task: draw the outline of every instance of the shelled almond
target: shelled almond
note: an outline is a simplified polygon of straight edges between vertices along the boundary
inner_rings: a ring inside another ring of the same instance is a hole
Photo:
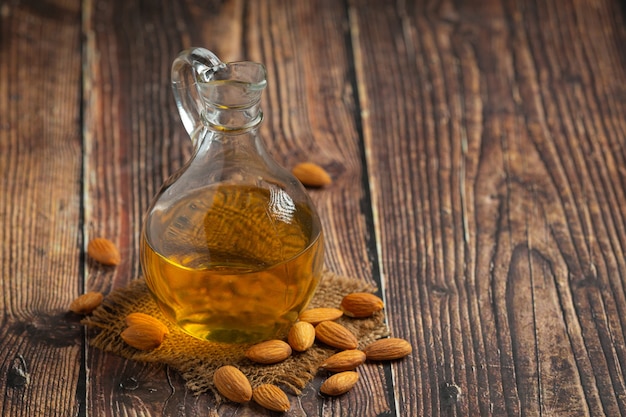
[[[95,238],[90,240],[87,247],[87,252],[89,257],[102,264],[112,266],[119,265],[121,261],[121,257],[118,248],[111,240],[104,238]]]
[[[346,315],[350,317],[361,318],[371,317],[375,313],[383,309],[384,305],[383,300],[372,293],[358,292],[346,295],[342,300],[341,304],[341,308]]]
[[[329,308],[324,307],[320,308],[315,308],[306,310],[301,313],[299,317],[300,321],[308,322],[314,325],[314,326],[324,321],[333,321],[343,316],[343,311],[339,309],[335,308]]]
[[[148,351],[159,347],[162,343],[166,335],[162,328],[150,323],[142,323],[140,324],[135,324],[128,327],[121,333],[121,337],[128,345],[140,350]]]
[[[394,360],[402,358],[408,355],[412,352],[412,347],[410,343],[403,339],[390,337],[385,339],[380,339],[365,347],[363,350],[368,360],[381,361]]]
[[[288,358],[292,352],[291,346],[287,343],[281,340],[270,340],[268,341],[262,342],[252,346],[245,351],[245,356],[250,360],[257,363],[266,364],[272,364],[280,362]]]
[[[142,324],[154,326],[161,330],[165,335],[169,334],[169,330],[167,326],[159,320],[154,317],[147,314],[138,312],[134,312],[127,315],[125,318],[126,325],[130,327],[134,325]]]
[[[230,365],[219,367],[214,374],[213,381],[219,393],[231,401],[238,403],[244,403],[248,401],[252,398],[252,388],[248,379],[238,368]]]
[[[91,313],[94,310],[102,303],[104,297],[102,293],[93,291],[83,294],[72,301],[69,307],[69,310],[77,314],[83,314],[83,315]]]
[[[359,378],[358,372],[353,371],[344,371],[331,376],[321,385],[320,390],[324,394],[332,396],[337,396],[345,393],[352,389],[357,382]]]
[[[366,354],[359,350],[353,349],[351,350],[345,350],[337,353],[331,356],[320,365],[320,368],[332,372],[339,372],[353,370],[366,361]]]
[[[352,349],[356,349],[358,345],[358,341],[355,335],[348,329],[342,325],[333,321],[324,321],[315,326],[316,338],[329,346],[344,350]]]
[[[311,162],[302,162],[293,167],[292,172],[293,174],[303,185],[311,187],[321,187],[332,183],[332,180],[329,174],[320,166]]]
[[[288,411],[291,407],[290,401],[284,391],[275,385],[271,384],[263,384],[253,390],[252,397],[255,402],[265,408],[273,411],[284,412]]]
[[[295,323],[291,328],[288,334],[288,342],[292,349],[298,352],[303,352],[310,348],[314,344],[315,338],[315,328],[311,323],[303,321]]]

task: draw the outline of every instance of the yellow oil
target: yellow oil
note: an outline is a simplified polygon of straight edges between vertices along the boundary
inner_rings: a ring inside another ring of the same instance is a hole
[[[224,185],[205,189],[183,197],[166,207],[155,205],[145,223],[141,247],[142,264],[148,286],[166,316],[188,333],[199,338],[228,343],[252,342],[283,336],[310,300],[318,284],[323,265],[323,240],[318,219],[308,207],[297,204],[277,187],[269,189],[232,185]]]

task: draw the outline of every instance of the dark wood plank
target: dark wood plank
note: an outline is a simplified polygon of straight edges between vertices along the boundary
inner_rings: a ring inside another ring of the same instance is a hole
[[[76,415],[80,403],[81,329],[76,319],[66,315],[68,303],[83,291],[82,282],[81,189],[80,78],[81,70],[80,3],[73,0],[45,2],[27,1],[0,4],[0,170],[4,178],[0,181],[0,285],[0,391],[2,395],[0,414],[6,416]]]
[[[184,163],[191,153],[191,145],[179,120],[170,90],[169,70],[171,62],[179,51],[190,46],[202,46],[214,51],[224,60],[253,60],[264,63],[268,70],[268,86],[263,101],[265,120],[262,130],[268,150],[279,162],[288,168],[301,161],[312,160],[328,169],[336,181],[328,188],[310,191],[321,215],[327,243],[327,266],[334,271],[375,283],[377,271],[369,235],[361,162],[362,158],[355,116],[356,110],[348,35],[347,15],[343,5],[332,0],[321,3],[269,1],[252,2],[230,1],[206,3],[165,1],[147,4],[120,1],[107,3],[87,1],[85,5],[86,62],[85,85],[86,176],[87,182],[86,237],[105,236],[115,241],[123,254],[123,263],[114,270],[93,268],[89,269],[89,287],[107,292],[139,275],[138,249],[141,220],[150,200],[164,179]],[[88,380],[88,408],[110,415],[129,413],[139,410],[151,415],[202,415],[214,407],[205,396],[191,399],[176,374],[168,379],[163,369],[135,364],[89,349],[87,354]],[[316,379],[301,398],[293,398],[294,405],[289,415],[344,415],[351,409],[361,416],[375,416],[392,409],[384,370],[376,365],[367,365],[362,374],[362,383],[347,397],[325,400],[317,394],[322,378]],[[257,415],[260,409],[225,405],[220,408],[220,415]],[[119,386],[129,380],[133,390]]]
[[[624,146],[625,119],[624,20],[618,2],[538,2],[494,1],[417,3],[401,1],[391,8],[376,1],[353,0],[351,4],[353,35],[369,172],[391,325],[396,334],[410,338],[417,348],[412,358],[394,365],[396,395],[407,400],[405,415],[622,415],[625,411],[623,366],[626,350],[624,342],[625,274],[623,248],[625,243]]]

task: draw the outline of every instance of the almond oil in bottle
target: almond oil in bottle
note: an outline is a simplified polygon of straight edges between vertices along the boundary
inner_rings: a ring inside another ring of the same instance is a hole
[[[141,255],[147,284],[165,315],[189,334],[202,339],[230,343],[252,342],[284,336],[301,311],[309,302],[321,276],[323,260],[323,238],[318,218],[309,207],[295,202],[278,187],[261,188],[248,185],[218,184],[182,196],[166,207],[154,206],[145,222],[141,245]]]

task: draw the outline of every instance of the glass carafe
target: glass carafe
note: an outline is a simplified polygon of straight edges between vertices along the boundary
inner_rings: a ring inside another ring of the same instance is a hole
[[[204,339],[229,343],[252,342],[284,336],[301,311],[309,302],[320,279],[323,263],[323,237],[319,218],[304,188],[292,174],[279,166],[267,153],[259,133],[262,116],[259,99],[266,84],[265,68],[261,64],[250,62],[222,63],[210,50],[195,48],[180,53],[172,65],[172,81],[175,99],[184,125],[194,145],[194,155],[181,170],[168,179],[156,196],[144,220],[141,245],[141,262],[148,287],[165,315],[189,334]]]

